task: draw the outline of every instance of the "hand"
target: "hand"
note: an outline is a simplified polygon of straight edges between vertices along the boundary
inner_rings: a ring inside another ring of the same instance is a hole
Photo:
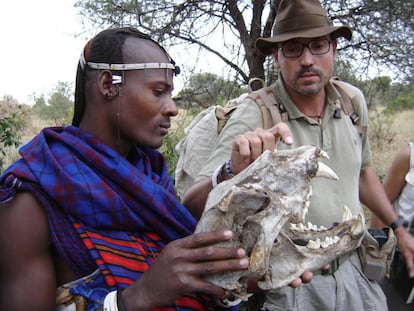
[[[410,278],[414,278],[414,236],[409,233],[404,227],[399,227],[395,230],[395,234],[397,238],[399,251],[401,252],[404,257],[406,264],[407,270]]]
[[[297,278],[289,284],[290,287],[295,288],[299,287],[302,284],[308,283],[312,280],[313,276],[313,273],[309,271],[305,271],[300,277],[301,278]],[[256,279],[251,278],[247,280],[248,288],[248,292],[251,293],[257,293],[263,291],[259,287]],[[329,265],[325,265],[325,266],[320,269],[329,269]]]
[[[289,284],[290,287],[295,288],[299,287],[300,285],[304,283],[308,283],[312,280],[313,276],[313,273],[309,271],[305,271],[301,276],[293,281]]]
[[[255,160],[266,150],[274,150],[280,139],[287,144],[292,144],[292,134],[286,123],[280,122],[273,127],[267,130],[261,129],[260,128],[253,131],[246,132],[245,134],[236,136],[232,146],[231,163],[231,169],[233,173],[237,174]]]
[[[210,274],[214,274],[227,271],[242,270],[248,268],[249,262],[244,250],[239,248],[228,248],[213,246],[211,245],[231,239],[233,232],[226,230],[218,230],[213,232],[208,232],[198,233],[172,242],[167,245],[159,255],[151,267],[144,273],[140,279],[124,291],[125,302],[129,301],[131,307],[127,306],[129,310],[140,309],[150,309],[163,306],[172,305],[176,299],[190,292],[200,292],[220,297],[224,297],[226,293],[224,289],[216,286],[204,280],[202,276]]]

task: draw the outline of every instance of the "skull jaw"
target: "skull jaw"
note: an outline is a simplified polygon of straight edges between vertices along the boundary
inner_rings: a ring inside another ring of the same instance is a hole
[[[258,285],[262,290],[276,289],[287,285],[300,276],[306,271],[313,271],[318,270],[322,267],[340,256],[351,252],[359,246],[363,238],[364,233],[363,228],[364,228],[362,216],[358,216],[337,226],[320,233],[311,233],[307,232],[299,239],[304,240],[317,237],[323,239],[325,235],[330,237],[335,236],[339,237],[339,241],[325,248],[311,249],[306,246],[296,244],[291,238],[293,237],[298,238],[299,234],[297,232],[293,235],[289,236],[291,232],[289,230],[285,233],[282,229],[273,246],[269,261],[269,269],[262,280],[258,280]]]
[[[258,285],[266,289],[275,288],[288,284],[305,271],[318,269],[328,262],[344,253],[346,247],[339,248],[342,252],[332,251],[329,255],[315,251],[309,253],[304,249],[294,244],[286,235],[281,233],[287,222],[302,223],[306,215],[311,193],[310,180],[320,172],[319,157],[327,155],[318,148],[310,146],[304,146],[293,150],[283,151],[267,151],[248,167],[230,180],[219,184],[209,195],[204,212],[196,228],[196,232],[212,231],[218,229],[229,229],[233,231],[233,240],[219,244],[224,247],[240,247],[245,248],[250,260],[250,267],[244,271],[235,271],[219,274],[205,276],[206,280],[231,292],[236,297],[243,300],[247,300],[247,278],[253,278],[259,281]],[[344,239],[344,243],[352,249],[357,244]],[[278,257],[278,253],[285,255]],[[318,260],[313,260],[314,255]],[[280,243],[274,243],[277,239]]]

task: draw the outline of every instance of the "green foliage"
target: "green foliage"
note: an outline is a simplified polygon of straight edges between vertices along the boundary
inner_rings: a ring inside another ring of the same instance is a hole
[[[19,105],[10,107],[4,107],[7,105],[4,101],[0,101],[2,112],[5,116],[0,117],[0,152],[2,156],[0,158],[0,172],[3,171],[5,163],[5,157],[9,152],[11,148],[17,148],[20,144],[21,135],[20,132],[24,124],[24,112],[23,107]]]
[[[34,99],[35,103],[32,107],[32,112],[40,116],[42,116],[42,115],[47,109],[46,101],[44,95],[42,95],[38,97],[34,95]]]
[[[377,110],[373,110],[375,111],[371,111],[370,116],[369,135],[371,143],[376,150],[381,150],[389,145],[393,140],[396,134],[392,129],[392,123],[393,115],[384,112],[380,112]]]
[[[177,96],[176,101],[178,106],[183,108],[194,107],[199,107],[206,108],[213,105],[224,105],[229,99],[238,97],[244,91],[236,82],[224,79],[212,73],[200,73],[190,77],[187,87],[182,90]]]
[[[72,90],[73,88],[72,83],[58,81],[58,82],[55,88],[52,92],[46,104],[46,101],[43,95],[39,97],[35,98],[35,104],[33,107],[33,112],[37,114],[40,118],[57,126],[61,126],[65,125],[70,124],[72,118],[73,112],[73,99]]]
[[[414,109],[414,91],[413,91],[406,93],[399,96],[395,99],[393,101],[389,102],[386,108],[386,112],[389,113],[394,113],[398,111],[406,110],[410,109]]]
[[[217,57],[226,68],[227,72],[231,72],[235,79],[245,84],[253,77],[265,78],[265,67],[266,57],[255,49],[254,42],[259,37],[267,37],[271,36],[273,23],[277,17],[277,7],[281,0],[251,1],[206,0],[192,1],[177,1],[85,0],[77,0],[76,5],[81,16],[96,29],[117,25],[132,25],[151,35],[171,52],[170,47],[179,50],[183,58],[176,61],[189,67],[200,66],[201,57]],[[335,24],[349,25],[353,32],[353,38],[350,42],[340,39],[338,47],[343,57],[349,60],[355,73],[366,77],[375,66],[378,70],[391,69],[402,81],[413,76],[414,68],[413,56],[414,56],[412,11],[412,1],[402,0],[322,0],[321,3]],[[197,52],[207,52],[202,54]]]
[[[178,159],[178,155],[175,151],[175,146],[184,135],[184,133],[183,128],[176,128],[175,130],[170,132],[164,139],[163,144],[160,149],[160,153],[161,151],[167,160],[168,170],[169,175],[173,177],[174,176],[174,172]]]

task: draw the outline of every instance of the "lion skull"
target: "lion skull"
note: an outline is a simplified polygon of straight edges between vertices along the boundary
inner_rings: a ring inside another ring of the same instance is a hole
[[[202,216],[196,228],[196,233],[221,229],[229,229],[233,231],[233,240],[219,244],[225,247],[243,247],[249,256],[250,264],[246,271],[235,271],[205,277],[212,283],[226,289],[239,299],[247,300],[247,278],[254,278],[258,280],[259,287],[265,290],[277,288],[287,285],[306,271],[316,270],[338,257],[358,247],[363,235],[363,219],[361,215],[353,216],[348,208],[344,207],[344,217],[341,223],[328,229],[310,224],[303,224],[310,202],[312,192],[310,180],[315,177],[338,179],[335,173],[326,165],[319,161],[321,157],[328,158],[327,154],[319,148],[311,146],[303,146],[296,149],[280,151],[265,151],[257,160],[233,178],[220,184],[210,193]]]

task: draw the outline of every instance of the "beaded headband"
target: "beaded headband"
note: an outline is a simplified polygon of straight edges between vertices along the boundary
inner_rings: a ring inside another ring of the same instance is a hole
[[[85,69],[85,65],[92,69],[101,70],[110,70],[123,71],[127,70],[158,69],[172,69],[176,77],[180,72],[179,66],[175,65],[174,60],[169,63],[139,63],[117,64],[102,63],[88,62],[85,60],[84,53],[81,53],[79,62],[83,71]],[[121,83],[122,80],[118,81],[114,81],[113,83]]]

